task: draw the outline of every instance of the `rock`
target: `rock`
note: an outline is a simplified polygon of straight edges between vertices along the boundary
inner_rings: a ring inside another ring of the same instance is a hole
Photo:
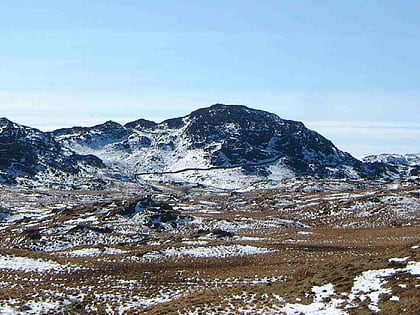
[[[227,237],[233,237],[234,235],[234,233],[232,232],[226,231],[222,229],[221,229],[218,228],[213,230],[210,232],[218,238]]]
[[[111,228],[107,227],[94,226],[84,225],[77,225],[69,230],[68,233],[75,233],[79,232],[86,233],[90,231],[92,231],[98,233],[112,233],[113,231]]]
[[[27,229],[22,232],[23,235],[32,240],[40,240],[42,237],[41,233],[40,235],[41,230],[39,229]]]

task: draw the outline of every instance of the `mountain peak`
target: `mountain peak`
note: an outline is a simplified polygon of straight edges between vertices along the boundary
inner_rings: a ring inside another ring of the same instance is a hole
[[[109,120],[105,122],[94,126],[91,128],[95,128],[110,127],[121,127],[123,126],[119,123],[112,120]]]
[[[199,119],[201,123],[208,123],[218,125],[222,125],[228,123],[238,123],[243,124],[245,121],[257,123],[263,123],[267,121],[278,121],[276,122],[285,121],[275,114],[263,110],[255,109],[251,108],[244,105],[226,104],[222,104],[218,103],[207,107],[201,108],[194,111],[186,117],[194,119]],[[293,121],[288,121],[291,123]],[[295,122],[301,124],[300,122]]]
[[[94,130],[102,134],[107,135],[111,135],[120,137],[121,136],[127,134],[127,130],[124,127],[124,126],[117,122],[110,120],[109,120],[102,124],[96,125],[89,129]]]
[[[217,103],[207,107],[210,109],[217,109],[221,108],[230,109],[250,109],[250,108],[244,105],[238,104],[229,104]]]
[[[0,126],[4,126],[9,125],[14,123],[8,119],[4,117],[1,117],[0,120]]]
[[[144,130],[153,129],[157,126],[157,123],[153,121],[141,118],[134,121],[129,122],[124,125],[125,128],[140,130]]]
[[[237,112],[241,112],[258,111],[257,109],[252,109],[244,105],[234,104],[227,104],[217,103],[207,107],[199,108],[191,113],[190,116],[195,114],[196,113],[211,112],[209,113],[223,111]]]

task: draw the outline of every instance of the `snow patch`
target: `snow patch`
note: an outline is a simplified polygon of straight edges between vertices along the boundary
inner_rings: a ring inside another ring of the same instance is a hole
[[[38,272],[57,271],[61,271],[67,267],[56,262],[39,259],[34,259],[25,257],[7,256],[0,256],[0,269],[4,269],[8,270],[28,272]]]
[[[64,253],[67,255],[73,257],[86,257],[104,255],[117,255],[126,253],[126,251],[114,248],[107,248],[103,250],[96,248],[82,248],[84,249],[75,250],[67,252]]]
[[[296,233],[299,235],[312,235],[313,233],[314,232],[304,231],[300,231]]]
[[[393,296],[388,300],[395,302],[399,302],[400,300],[401,299],[397,296]]]
[[[188,247],[173,248],[169,248],[162,251],[157,251],[148,253],[142,257],[146,259],[158,259],[170,257],[183,257],[206,258],[223,258],[235,256],[241,256],[261,254],[265,254],[270,253],[275,251],[266,248],[262,248],[248,245],[219,245],[221,246],[204,247],[186,248]]]

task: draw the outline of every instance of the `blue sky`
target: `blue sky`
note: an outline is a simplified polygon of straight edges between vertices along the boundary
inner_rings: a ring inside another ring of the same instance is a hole
[[[142,117],[157,120],[184,115],[197,108],[219,103],[243,104],[273,112],[284,118],[303,121],[307,126],[318,131],[336,143],[338,147],[359,157],[371,153],[391,152],[406,153],[420,153],[420,57],[420,19],[420,1],[318,1],[244,0],[180,1],[176,0],[142,1],[119,0],[115,1],[46,1],[2,0],[0,6],[0,114],[18,122],[46,129],[63,126],[96,124],[109,119],[124,122]]]

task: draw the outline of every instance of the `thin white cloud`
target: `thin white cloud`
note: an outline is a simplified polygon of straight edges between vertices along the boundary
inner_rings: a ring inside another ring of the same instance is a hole
[[[420,123],[415,122],[379,121],[375,122],[369,121],[332,121],[305,121],[305,125],[309,128],[315,130],[334,142],[339,148],[352,154],[357,157],[362,157],[370,154],[391,153],[416,153],[420,152],[420,144],[418,140],[420,137]]]
[[[406,138],[411,139],[420,138],[420,124],[412,122],[374,122],[352,121],[307,121],[306,126],[312,129],[324,132],[325,133],[333,135],[336,137],[342,137],[346,136],[350,137],[361,136],[373,138]]]

